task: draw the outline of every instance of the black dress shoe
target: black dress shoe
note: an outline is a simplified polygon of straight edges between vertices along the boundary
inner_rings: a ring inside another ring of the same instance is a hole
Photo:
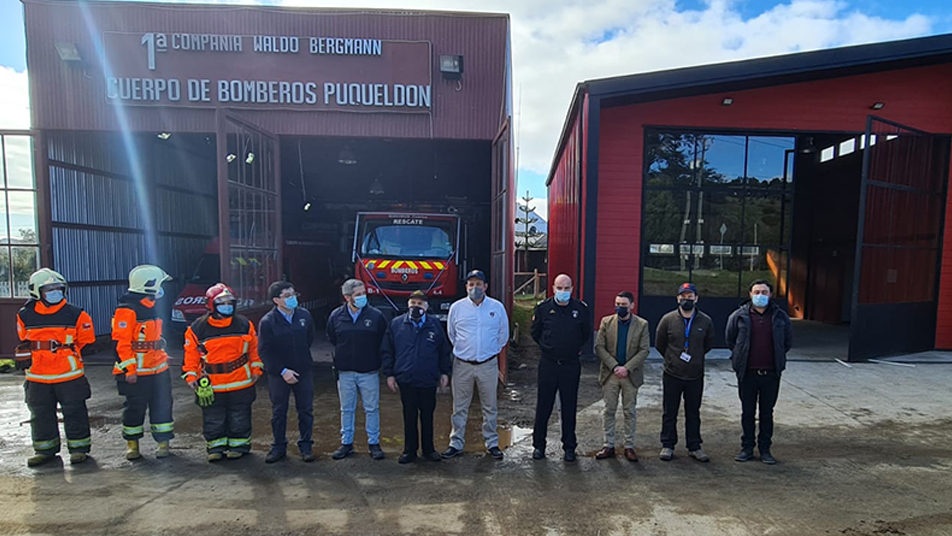
[[[438,462],[442,459],[440,454],[434,451],[424,454],[424,458],[432,462]]]
[[[369,452],[371,456],[374,460],[381,460],[385,459],[385,455],[381,448],[379,444],[370,444],[369,447]]]
[[[332,459],[336,460],[340,460],[345,458],[355,451],[352,444],[342,444],[339,448],[332,453]]]
[[[414,462],[417,458],[416,453],[403,453],[398,459],[398,464],[408,464]]]
[[[774,465],[778,462],[770,453],[769,449],[760,449],[760,458],[763,463],[769,465]]]
[[[533,450],[532,457],[533,460],[543,460],[546,458],[544,450],[537,448]]]
[[[753,453],[753,449],[743,448],[735,457],[735,461],[740,462],[746,462],[752,460],[754,457]]]
[[[442,458],[446,459],[450,459],[458,456],[461,452],[460,450],[453,447],[448,447],[442,454]]]
[[[566,450],[564,454],[564,461],[567,462],[571,463],[576,462],[577,458],[577,456],[575,451],[574,449],[572,450]]]
[[[269,464],[274,463],[282,459],[286,456],[286,451],[272,448],[267,455],[264,462]]]
[[[498,460],[502,460],[504,457],[504,455],[497,445],[496,447],[488,448],[488,452],[493,459]]]

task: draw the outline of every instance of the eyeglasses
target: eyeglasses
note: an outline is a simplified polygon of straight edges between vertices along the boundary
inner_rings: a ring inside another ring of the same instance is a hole
[[[278,298],[281,299],[287,299],[293,297],[299,297],[301,293],[295,292],[291,294],[282,293]]]

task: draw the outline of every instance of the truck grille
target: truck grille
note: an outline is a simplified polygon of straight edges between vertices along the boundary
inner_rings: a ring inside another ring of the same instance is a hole
[[[417,290],[426,291],[430,286],[431,282],[406,282],[408,283],[398,282],[378,281],[380,288],[384,290],[403,291],[411,292]]]

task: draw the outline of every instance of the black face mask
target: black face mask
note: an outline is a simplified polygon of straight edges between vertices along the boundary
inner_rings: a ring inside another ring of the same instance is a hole
[[[689,312],[693,310],[695,306],[695,300],[686,299],[679,302],[680,308],[686,312]]]
[[[624,319],[628,317],[629,315],[629,311],[628,307],[622,307],[616,306],[615,311],[616,309],[616,313],[620,318]]]
[[[423,318],[424,312],[423,308],[418,306],[414,306],[409,308],[410,318],[415,321],[419,321]]]

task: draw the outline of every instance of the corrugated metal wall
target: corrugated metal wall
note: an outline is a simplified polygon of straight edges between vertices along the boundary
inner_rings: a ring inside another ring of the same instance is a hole
[[[129,270],[140,263],[157,263],[175,277],[190,275],[205,246],[217,233],[217,203],[213,154],[214,143],[203,136],[192,136],[180,141],[153,141],[143,135],[137,138],[137,153],[142,160],[144,184],[138,189],[131,176],[130,164],[118,135],[106,133],[59,133],[50,133],[48,146],[54,269],[61,272],[71,283],[70,300],[88,310],[93,319],[97,334],[108,334],[111,316],[118,298],[124,291]],[[155,258],[149,258],[146,245],[146,233],[154,233],[157,247]],[[174,298],[181,286],[181,279],[166,287],[166,293]],[[143,206],[153,215],[154,229],[147,229],[148,218],[142,211]]]

